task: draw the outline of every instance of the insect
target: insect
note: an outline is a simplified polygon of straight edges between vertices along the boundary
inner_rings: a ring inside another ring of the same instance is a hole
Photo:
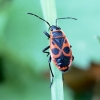
[[[74,59],[74,55],[73,57],[71,48],[72,47],[68,41],[68,40],[64,33],[58,25],[57,27],[57,20],[62,19],[72,19],[76,20],[78,19],[69,17],[61,18],[57,18],[56,21],[56,25],[52,25],[52,26],[48,23],[50,22],[48,22],[42,18],[36,15],[31,13],[26,13],[32,15],[33,15],[46,22],[49,26],[50,33],[49,35],[46,31],[42,32],[48,37],[49,40],[50,38],[50,45],[43,49],[43,53],[47,53],[47,56],[49,56],[49,60],[48,61],[50,70],[52,75],[52,79],[50,87],[51,87],[51,86],[53,82],[54,75],[52,71],[50,63],[51,63],[51,59],[53,61],[55,65],[60,71],[64,72],[68,71],[69,68],[71,64]],[[46,50],[50,49],[50,52],[46,51]]]

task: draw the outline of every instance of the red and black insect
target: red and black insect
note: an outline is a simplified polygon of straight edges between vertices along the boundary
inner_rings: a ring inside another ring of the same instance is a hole
[[[68,71],[69,68],[71,64],[74,59],[74,55],[73,57],[71,48],[72,47],[69,43],[67,38],[66,37],[64,33],[58,25],[57,27],[57,20],[62,19],[72,19],[76,20],[78,19],[69,17],[61,18],[57,18],[56,21],[56,25],[52,25],[52,27],[47,21],[36,15],[31,13],[29,13],[27,14],[33,15],[46,22],[49,26],[50,33],[49,35],[46,31],[42,32],[50,39],[50,45],[43,49],[43,53],[47,53],[47,57],[50,53],[49,61],[48,61],[50,69],[52,75],[52,79],[51,84],[52,86],[53,80],[54,74],[53,74],[50,63],[51,61],[52,60],[56,66],[60,71],[64,72]],[[46,49],[47,51],[50,47],[50,52],[47,52]]]

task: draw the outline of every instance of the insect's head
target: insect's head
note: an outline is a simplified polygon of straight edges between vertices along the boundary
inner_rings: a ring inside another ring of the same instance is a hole
[[[49,27],[49,30],[52,31],[60,30],[62,29],[58,26],[53,25]]]

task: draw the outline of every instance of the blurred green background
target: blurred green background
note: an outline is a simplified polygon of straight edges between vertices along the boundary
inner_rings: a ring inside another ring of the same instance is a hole
[[[48,31],[47,30],[44,22],[33,16],[27,15],[26,12],[31,12],[43,18],[43,14],[41,6],[40,0],[0,0],[0,100],[51,100],[51,96],[49,87],[50,81],[49,76],[48,59],[45,54],[41,53],[44,47],[48,46],[48,42],[47,37],[43,33],[44,30]],[[78,19],[77,21],[71,20],[59,20],[59,25],[65,33],[69,41],[72,46],[73,54],[75,59],[68,73],[65,74],[64,88],[64,92],[65,100],[100,100],[100,63],[100,41],[98,40],[100,37],[100,0],[73,0],[75,1],[69,0],[65,0],[61,1],[55,0],[56,5],[57,17],[74,17]]]

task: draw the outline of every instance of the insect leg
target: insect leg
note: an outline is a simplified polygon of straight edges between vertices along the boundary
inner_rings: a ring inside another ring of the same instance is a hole
[[[50,89],[53,83],[54,74],[53,74],[50,63],[51,63],[51,56],[50,56],[48,61],[50,70],[52,77],[52,79],[50,85]]]
[[[48,37],[49,40],[50,36],[46,31],[42,32]]]
[[[62,79],[64,82],[64,74],[62,72]]]
[[[47,57],[50,53],[45,51],[47,50],[51,47],[49,46],[48,46],[42,50],[43,53],[47,53]]]
[[[74,56],[72,56],[72,62],[74,60]]]

